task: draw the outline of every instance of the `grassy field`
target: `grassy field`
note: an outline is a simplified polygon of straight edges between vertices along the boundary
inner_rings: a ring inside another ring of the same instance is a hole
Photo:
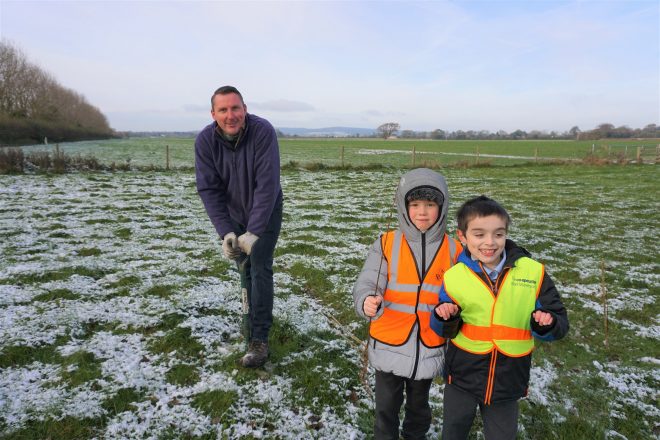
[[[636,159],[637,148],[641,147],[641,157],[644,162],[652,163],[656,160],[657,152],[656,148],[660,143],[659,139],[611,141],[441,141],[419,140],[345,139],[284,139],[280,140],[281,163],[321,163],[332,166],[348,165],[357,166],[376,164],[398,167],[413,165],[413,147],[415,165],[439,166],[458,163],[473,164],[478,162],[499,165],[519,164],[526,162],[554,160],[581,160],[590,154],[601,157]],[[65,153],[86,155],[91,154],[107,163],[129,163],[133,165],[165,167],[167,146],[169,146],[171,167],[194,167],[193,139],[169,138],[133,138],[114,140],[64,143],[59,146]],[[24,146],[26,152],[46,149],[53,150],[54,145],[44,146]]]
[[[350,293],[369,246],[393,217],[393,191],[403,170],[391,168],[380,170],[282,171],[286,215],[275,261],[276,282],[275,323],[271,336],[272,358],[263,370],[242,370],[236,363],[242,352],[238,276],[220,252],[219,243],[196,194],[191,171],[96,173],[0,176],[0,438],[8,439],[369,438],[373,419],[373,370],[362,380],[362,349],[356,340],[365,340],[366,324],[354,315]],[[511,236],[547,266],[568,307],[571,329],[567,339],[551,344],[540,344],[535,352],[530,397],[521,403],[521,439],[659,438],[660,332],[660,260],[658,168],[653,165],[627,166],[529,165],[513,167],[444,168],[451,194],[451,217],[465,198],[484,193],[500,200],[513,216]],[[439,378],[432,387],[433,439],[441,431],[442,385]],[[186,140],[176,148],[190,149]]]

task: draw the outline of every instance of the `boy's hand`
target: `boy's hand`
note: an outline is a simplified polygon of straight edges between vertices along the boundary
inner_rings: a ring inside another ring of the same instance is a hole
[[[365,300],[363,306],[363,311],[367,317],[374,317],[381,303],[382,303],[383,297],[379,295],[375,295],[373,296],[368,296]]]
[[[540,311],[542,310],[535,310],[537,311],[533,312],[532,316],[536,323],[540,326],[549,326],[553,324],[554,320],[554,319],[551,313]]]
[[[438,305],[435,309],[436,314],[445,320],[449,320],[453,316],[457,314],[460,308],[455,304],[451,303],[443,303]]]

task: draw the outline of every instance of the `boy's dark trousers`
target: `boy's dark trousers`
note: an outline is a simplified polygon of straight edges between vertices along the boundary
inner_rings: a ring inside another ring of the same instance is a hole
[[[429,404],[429,395],[432,379],[414,380],[376,370],[375,397],[376,410],[374,432],[375,440],[399,440],[399,413],[404,397],[404,387],[406,396],[405,415],[403,425],[403,439],[424,439],[431,423],[431,410]]]
[[[250,310],[251,339],[268,342],[269,331],[272,325],[273,318],[272,316],[274,291],[272,266],[275,247],[280,233],[283,213],[283,204],[281,198],[276,203],[265,230],[254,244],[246,270],[247,287]],[[246,232],[246,227],[232,220],[233,224],[238,235]]]
[[[446,384],[444,390],[442,440],[460,440],[467,439],[476,414],[476,408],[479,407],[484,427],[485,440],[515,440],[516,436],[519,410],[518,400],[513,400],[486,405],[476,397],[450,384]]]

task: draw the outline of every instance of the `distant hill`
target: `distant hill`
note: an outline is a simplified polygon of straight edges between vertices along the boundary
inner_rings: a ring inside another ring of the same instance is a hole
[[[366,128],[344,127],[335,127],[317,128],[311,129],[307,128],[277,127],[275,128],[288,136],[315,137],[343,137],[366,136],[373,136],[375,133],[375,129]]]

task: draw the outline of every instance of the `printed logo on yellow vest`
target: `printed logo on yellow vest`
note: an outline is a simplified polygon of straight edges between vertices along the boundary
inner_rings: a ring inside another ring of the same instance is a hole
[[[536,287],[536,281],[530,279],[520,278],[513,278],[512,286],[534,288]]]

